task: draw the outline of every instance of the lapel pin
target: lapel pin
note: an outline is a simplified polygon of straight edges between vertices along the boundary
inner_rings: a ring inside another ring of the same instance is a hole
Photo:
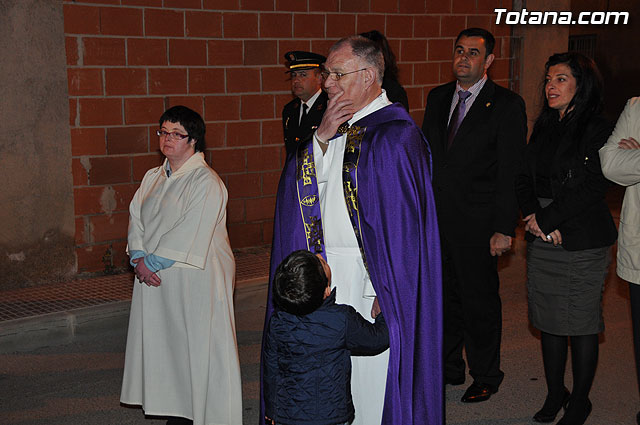
[[[486,107],[489,107],[491,104],[491,102],[487,102],[486,105]]]

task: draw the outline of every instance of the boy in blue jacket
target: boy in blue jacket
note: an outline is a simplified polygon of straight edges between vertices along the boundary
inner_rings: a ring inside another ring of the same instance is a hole
[[[298,250],[286,257],[276,270],[273,285],[273,300],[276,308],[270,319],[265,338],[265,347],[262,355],[265,402],[265,423],[269,425],[337,425],[348,424],[354,419],[354,410],[351,393],[351,355],[376,355],[389,347],[388,330],[382,314],[378,314],[374,323],[370,323],[350,306],[335,303],[335,291],[330,290],[331,272],[329,266],[323,258],[305,250]]]

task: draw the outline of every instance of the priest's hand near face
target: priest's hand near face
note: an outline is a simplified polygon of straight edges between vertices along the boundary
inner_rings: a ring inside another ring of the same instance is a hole
[[[326,144],[336,133],[340,125],[352,118],[354,113],[356,112],[353,108],[353,102],[350,100],[339,100],[345,92],[341,92],[329,99],[327,104],[327,108],[323,116],[321,123],[316,132],[316,136],[321,144]]]

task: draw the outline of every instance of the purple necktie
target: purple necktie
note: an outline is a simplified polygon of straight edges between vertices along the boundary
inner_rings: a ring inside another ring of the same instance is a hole
[[[460,90],[458,93],[459,99],[451,117],[448,129],[448,142],[447,146],[450,147],[461,124],[464,118],[466,109],[466,100],[471,94],[471,92],[467,91]]]

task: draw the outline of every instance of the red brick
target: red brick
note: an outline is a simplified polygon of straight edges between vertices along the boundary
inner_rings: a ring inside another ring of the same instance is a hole
[[[102,84],[102,71],[99,69],[90,68],[86,69],[80,68],[68,68],[67,71],[69,96],[103,95]]]
[[[370,12],[369,4],[369,0],[351,0],[347,1],[341,1],[340,6],[340,12],[350,12],[363,13]]]
[[[148,131],[147,127],[114,127],[112,128],[107,128],[106,134],[107,150],[108,155],[119,154],[143,153],[148,152],[148,147],[149,143],[148,136]]]
[[[81,159],[77,158],[72,158],[72,166],[73,186],[83,186],[88,184],[88,175],[86,170],[81,161]]]
[[[100,17],[99,8],[90,6],[83,6],[68,3],[63,4],[64,24],[64,32],[68,34],[99,34],[100,30]]]
[[[164,111],[164,99],[157,97],[152,98],[124,98],[125,122],[127,124],[155,124]]]
[[[182,105],[187,107],[197,112],[202,116],[203,114],[203,96],[170,96],[167,100],[167,108],[178,105]]]
[[[139,36],[143,35],[142,25],[143,19],[142,9],[132,8],[122,8],[106,7],[104,8],[100,8],[100,25],[102,34],[113,35],[118,35]]]
[[[266,221],[262,223],[263,231],[263,240],[265,244],[272,244],[273,238],[273,219]]]
[[[308,40],[303,40],[294,39],[290,40],[278,40],[278,55],[279,63],[284,64],[284,54],[287,52],[296,50],[309,51],[314,51],[311,47],[311,42]]]
[[[292,18],[291,14],[285,13],[261,13],[259,18],[260,24],[260,37],[267,38],[290,38],[292,35]]]
[[[161,7],[162,5],[162,0],[121,0],[122,4],[123,5],[144,6]]]
[[[65,37],[65,48],[66,56],[67,62],[66,60],[67,65],[73,66],[78,64],[78,60],[79,58],[78,53],[78,49],[77,38],[73,37]]]
[[[157,150],[156,153],[142,156],[136,156],[132,157],[132,161],[133,181],[137,182],[141,181],[145,174],[149,169],[154,168],[162,164],[164,157]]]
[[[208,65],[243,65],[243,45],[242,41],[220,40],[215,40],[211,41],[208,41]]]
[[[460,31],[464,30],[466,27],[466,17],[458,15],[453,15],[449,16],[441,16],[441,37],[457,37]]]
[[[411,38],[413,29],[413,20],[412,16],[402,15],[387,15],[386,20],[386,36],[392,38],[390,37],[401,38]]]
[[[103,155],[106,153],[105,138],[105,130],[102,128],[70,128],[71,140],[72,156],[93,155]]]
[[[124,39],[118,38],[83,38],[83,65],[125,65],[125,44]]]
[[[410,114],[415,123],[421,128],[424,117],[424,108],[420,109],[422,110],[411,110]]]
[[[276,99],[276,111],[281,112],[286,104],[291,101],[294,97],[291,93],[287,94],[277,95],[275,101]]]
[[[367,32],[376,29],[384,34],[385,22],[385,15],[379,14],[357,14],[357,33]]]
[[[495,18],[494,16],[470,15],[466,19],[466,28],[473,28],[471,27],[480,28],[484,28],[490,30]],[[465,28],[461,28],[460,31],[463,29]]]
[[[461,13],[470,14],[476,12],[476,4],[477,0],[452,0],[452,13]]]
[[[262,227],[260,223],[253,223],[249,224],[237,224],[228,226],[230,242],[233,249],[236,249],[248,247],[254,247],[265,243],[262,238]]]
[[[401,61],[406,62],[421,62],[426,60],[427,56],[427,40],[401,40],[401,46],[400,55],[399,57]]]
[[[257,68],[237,68],[235,69],[226,69],[227,93],[249,92],[260,92],[260,70]]]
[[[75,243],[80,244],[89,243],[88,235],[85,231],[85,217],[77,217],[75,220]]]
[[[240,119],[240,96],[207,96],[205,99],[205,121],[231,121]]]
[[[262,179],[262,195],[271,196],[277,194],[277,189],[281,174],[281,171],[273,171],[269,172],[261,173]]]
[[[238,200],[234,199],[230,196],[229,200],[227,204],[227,223],[243,223],[245,220],[245,215],[244,200]]]
[[[425,38],[438,37],[440,33],[440,17],[436,16],[414,16],[414,37],[419,38]]]
[[[93,242],[102,242],[127,238],[129,218],[129,213],[115,213],[117,214],[105,215],[100,215],[89,217],[91,240]]]
[[[227,147],[250,146],[255,146],[260,145],[260,122],[232,122],[227,124]],[[249,168],[249,171],[256,171],[258,170]]]
[[[91,167],[89,171],[89,180],[91,185],[99,185],[119,183],[123,183],[131,181],[131,162],[129,157],[94,157],[90,159]]]
[[[267,147],[263,147],[247,150],[247,169],[250,171],[264,171],[281,169],[279,156],[280,152],[280,146],[269,146]]]
[[[185,13],[173,10],[145,9],[145,36],[159,36],[180,37],[184,36],[184,14]]]
[[[120,4],[120,0],[82,0],[83,4],[84,3],[105,4],[116,5]],[[66,2],[72,1],[74,2],[78,0],[66,0]]]
[[[307,12],[307,6],[306,1],[294,0],[276,0],[276,11],[286,11]]]
[[[288,74],[285,73],[285,67],[272,67],[268,68],[261,68],[262,80],[262,88],[263,92],[284,91],[290,91],[291,85],[288,79]]]
[[[504,59],[495,59],[490,68],[488,72],[490,76],[493,80],[509,80],[509,70],[510,60],[507,58]]]
[[[277,46],[277,41],[273,40],[248,40],[244,42],[244,65],[272,65],[278,63]]]
[[[89,272],[96,272],[104,269],[104,263],[102,263],[102,258],[109,247],[109,245],[93,246],[79,247],[76,248],[76,253],[78,264],[78,273]]]
[[[247,222],[273,219],[274,215],[275,205],[275,196],[273,197],[269,197],[252,199],[248,199],[245,201],[246,213],[246,220]]]
[[[199,93],[203,94],[214,93],[224,93],[224,69],[216,68],[190,68],[188,71],[189,93]]]
[[[325,38],[325,24],[323,15],[313,14],[294,14],[294,37],[299,38]]]
[[[208,148],[220,148],[224,147],[225,143],[226,133],[226,124],[222,122],[217,123],[207,123],[206,126],[207,130],[206,137],[206,144]]]
[[[192,11],[188,11],[185,13],[186,23],[186,35],[190,37],[197,37],[216,38],[222,36],[222,13],[216,12]]]
[[[167,54],[167,41],[159,39],[127,39],[127,51],[128,65],[133,66],[164,65],[168,65]]]
[[[274,118],[274,99],[273,95],[267,94],[258,94],[254,95],[245,95],[241,97],[241,120],[252,119],[267,119]]]
[[[81,188],[74,188],[74,205],[75,215],[93,214],[102,213],[103,209],[101,202],[105,188],[106,187],[85,187]]]
[[[122,123],[122,103],[121,99],[113,98],[84,98],[79,100],[80,125],[85,126],[108,125],[117,125]]]
[[[237,174],[228,176],[228,183],[227,187],[229,192],[229,197],[234,199],[260,196],[261,192],[260,182],[260,174],[256,173],[249,173],[247,174]]]
[[[262,130],[262,146],[283,146],[283,137],[282,118],[275,120],[263,121],[261,122]],[[277,113],[281,116],[280,112]]]
[[[345,14],[330,14],[326,15],[327,28],[326,35],[328,37],[342,38],[347,34],[355,34],[356,22],[356,18],[354,14]]]
[[[451,12],[451,0],[447,0],[443,1],[439,0],[426,0],[426,13],[447,13]]]
[[[105,81],[106,95],[110,96],[115,95],[138,95],[147,93],[147,87],[146,70],[138,68],[112,68],[110,69],[105,69]]]
[[[508,58],[510,55],[509,47],[510,48],[510,38],[495,38],[495,45],[493,50],[493,54],[494,54],[496,58]]]
[[[179,94],[187,92],[187,70],[184,68],[168,68],[162,69],[149,69],[149,94]]]
[[[415,84],[413,76],[413,63],[398,63],[399,73],[398,71],[399,76],[399,80],[402,84],[406,85]]]
[[[337,40],[338,39],[334,40],[313,40],[312,42],[311,51],[326,56],[328,55],[328,52],[331,46],[333,46]]]
[[[211,159],[212,167],[217,173],[222,174],[229,173],[246,172],[246,150],[234,148],[235,149],[216,150],[211,152]]]
[[[399,3],[399,9],[400,13],[404,13],[421,14],[425,13],[425,0],[401,0]],[[426,2],[433,1],[431,0],[426,0]]]
[[[69,125],[73,127],[74,126],[78,125],[79,120],[78,113],[78,106],[77,99],[73,98],[69,98]]]
[[[437,63],[418,63],[414,65],[415,72],[414,75],[414,84],[421,85],[434,84],[438,84],[440,81],[440,65]]]
[[[193,9],[201,9],[201,0],[164,0],[164,7],[167,8]]]
[[[241,10],[262,11],[274,11],[274,0],[241,0]]]
[[[256,38],[258,35],[258,13],[241,13],[225,12],[223,15],[223,33],[225,38]]]
[[[378,13],[398,13],[398,1],[380,0],[371,0],[371,12]]]
[[[504,36],[510,36],[511,34],[512,29],[511,25],[505,24],[503,19],[499,25],[496,25],[493,23],[492,28],[493,28],[492,32],[495,37]],[[494,22],[493,18],[489,18]],[[486,28],[488,27],[483,27]]]
[[[452,58],[454,39],[432,39],[428,41],[428,48],[427,46],[428,55],[427,57],[429,61],[448,60]]]
[[[339,0],[309,0],[309,12],[339,12]]]
[[[239,10],[239,0],[203,0],[203,5],[204,9],[225,10]]]
[[[407,94],[409,102],[410,110],[416,109],[424,113],[424,104],[422,100],[422,91],[423,93],[422,87],[405,87]]]
[[[452,68],[452,63],[449,59],[449,61],[443,62],[440,63],[440,83],[442,84],[450,81],[454,78]]]
[[[191,40],[171,39],[169,42],[169,55],[170,65],[187,65],[191,66],[196,65],[206,65],[207,61],[206,40]]]

